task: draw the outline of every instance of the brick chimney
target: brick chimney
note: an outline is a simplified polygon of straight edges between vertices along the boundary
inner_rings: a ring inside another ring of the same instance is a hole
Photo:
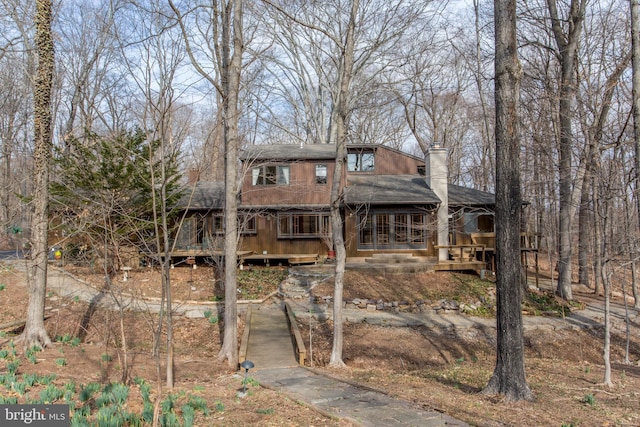
[[[437,211],[437,240],[436,245],[443,246],[449,245],[448,199],[448,180],[447,157],[447,149],[443,147],[438,142],[434,142],[430,147],[425,159],[425,176],[426,182],[429,187],[441,201]],[[438,260],[444,261],[448,260],[448,248],[440,248],[438,251]]]

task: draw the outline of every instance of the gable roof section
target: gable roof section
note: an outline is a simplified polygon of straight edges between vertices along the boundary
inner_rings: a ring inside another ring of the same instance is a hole
[[[441,201],[427,185],[423,177],[419,175],[355,175],[349,177],[345,191],[344,200],[347,205],[366,204],[378,205],[389,204],[439,204]]]

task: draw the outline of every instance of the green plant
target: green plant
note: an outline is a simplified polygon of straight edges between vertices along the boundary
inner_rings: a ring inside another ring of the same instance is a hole
[[[223,412],[225,411],[225,407],[223,402],[219,401],[218,400],[215,404],[215,411],[218,412]]]
[[[208,322],[213,325],[217,324],[219,319],[218,318],[217,316],[213,316],[208,318]]]
[[[596,400],[593,394],[591,393],[589,393],[584,396],[582,400],[582,403],[588,404],[590,406],[595,406],[596,402]]]
[[[112,360],[112,359],[111,355],[105,353],[101,355],[101,359],[106,362],[108,362]]]
[[[129,395],[129,387],[123,384],[119,383],[112,383],[105,386],[100,397],[96,400],[96,404],[98,407],[103,406],[107,404],[116,405],[123,405],[126,401]]]
[[[5,349],[1,349],[3,350],[0,350],[0,359],[4,359],[3,360],[7,358],[9,354],[9,351]]]
[[[182,406],[181,410],[182,412],[183,424],[185,427],[189,427],[193,426],[194,421],[195,417],[195,409],[191,406],[188,404],[186,404]]]
[[[40,398],[42,403],[52,403],[58,400],[63,397],[65,391],[58,389],[55,385],[51,384],[44,389],[40,393]]]
[[[81,341],[79,337],[75,337],[70,341],[70,345],[73,347],[78,347],[76,346],[80,345]]]
[[[256,413],[264,415],[273,415],[275,411],[274,410],[273,408],[268,408],[266,409],[258,409],[257,408]]]
[[[50,374],[48,375],[44,375],[39,377],[37,381],[39,384],[44,385],[48,385],[52,383],[56,378],[56,375],[54,374]]]
[[[248,385],[255,386],[259,386],[259,382],[255,379],[251,377],[247,377],[243,379],[242,385]]]
[[[67,364],[65,359],[63,358],[57,358],[55,361],[56,365],[61,367],[66,365]]]
[[[86,402],[90,400],[93,396],[93,394],[99,390],[101,386],[97,383],[87,383],[81,390],[79,396],[80,401],[82,402]]]
[[[0,284],[0,291],[2,291],[6,289],[6,285],[4,284]]]
[[[16,373],[20,363],[18,362],[20,361],[16,360],[7,364],[7,370],[9,374],[14,374]]]

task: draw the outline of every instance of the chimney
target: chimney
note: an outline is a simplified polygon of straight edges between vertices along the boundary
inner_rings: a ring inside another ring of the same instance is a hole
[[[449,245],[448,199],[448,189],[447,150],[440,143],[434,142],[430,147],[425,159],[425,180],[430,189],[434,192],[441,202],[437,211],[437,246],[445,246]],[[448,260],[448,248],[440,248],[438,251],[438,260],[443,261]]]
[[[200,181],[200,172],[197,168],[192,168],[188,170],[188,174],[187,179],[189,184],[195,184]]]

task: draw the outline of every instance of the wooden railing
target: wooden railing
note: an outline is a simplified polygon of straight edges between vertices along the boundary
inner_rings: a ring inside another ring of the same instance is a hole
[[[285,304],[285,309],[290,326],[294,339],[295,350],[298,356],[299,364],[302,366],[304,366],[306,355],[306,348],[295,319],[295,315],[291,307],[287,301]]]

